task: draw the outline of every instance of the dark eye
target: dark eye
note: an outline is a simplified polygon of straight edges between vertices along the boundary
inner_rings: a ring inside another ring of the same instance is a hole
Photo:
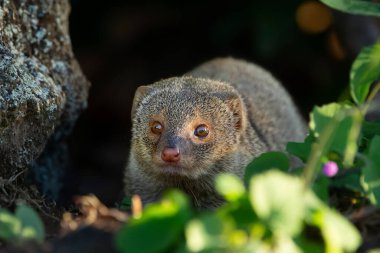
[[[162,133],[163,127],[161,123],[157,121],[156,121],[152,123],[151,128],[152,133],[156,134],[158,135]]]
[[[203,125],[199,125],[196,129],[195,128],[194,135],[200,138],[204,138],[205,137],[209,134],[209,130],[206,125],[202,124]]]

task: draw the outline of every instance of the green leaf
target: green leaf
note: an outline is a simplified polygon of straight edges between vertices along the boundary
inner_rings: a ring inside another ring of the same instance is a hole
[[[120,252],[164,252],[179,239],[185,224],[190,217],[189,204],[185,195],[177,190],[173,190],[166,194],[161,202],[152,204],[145,208],[141,217],[133,219],[120,230],[116,237],[116,244]]]
[[[332,182],[335,187],[343,187],[351,190],[357,192],[364,192],[364,190],[361,184],[360,180],[361,176],[361,172],[358,170],[348,170],[350,171],[346,171],[346,174],[336,177],[332,179]]]
[[[364,182],[367,189],[370,193],[370,199],[373,204],[380,206],[380,157],[379,153],[380,147],[380,135],[376,135],[372,140],[370,144],[368,153],[365,160],[365,164],[363,168]]]
[[[279,235],[281,236],[276,237],[276,242],[274,246],[273,252],[280,253],[285,253],[289,252],[296,253],[301,253],[303,252],[293,240],[290,236],[283,235]]]
[[[131,209],[132,205],[132,198],[129,196],[125,196],[122,200],[119,207],[118,208],[123,211],[128,211],[128,213]]]
[[[373,2],[366,1],[360,0],[322,0],[320,1],[332,8],[345,12],[351,13],[352,14],[367,15],[380,17],[380,4]]]
[[[293,155],[297,156],[298,157],[304,162],[307,160],[310,154],[312,145],[314,143],[315,139],[314,135],[312,134],[308,134],[303,143],[293,142],[289,142],[286,147],[286,151]]]
[[[350,76],[350,83],[351,93],[352,97],[357,104],[361,104],[364,103],[368,95],[371,86],[373,82],[379,79],[380,75],[380,41],[374,45],[369,47],[364,48],[354,62],[351,69]],[[380,6],[379,3],[375,5]],[[380,16],[380,11],[378,13]]]
[[[333,134],[329,140],[328,150],[337,152],[341,154],[345,153],[348,142],[348,138],[351,128],[353,125],[353,119],[348,113],[344,111],[350,110],[350,106],[334,103],[333,103],[319,107],[317,105],[313,110],[310,117],[310,128],[313,130],[314,136],[318,138],[327,128],[332,127],[334,128]]]
[[[43,241],[45,236],[45,232],[43,223],[37,213],[33,209],[29,207],[24,205],[19,205],[21,206],[18,206],[15,212],[15,216],[21,221],[22,227],[21,235],[20,237],[24,239],[35,239],[41,242]]]
[[[227,241],[222,239],[224,231],[223,221],[218,217],[214,215],[208,214],[210,215],[203,215],[201,218],[190,221],[186,227],[186,231],[185,231],[187,247],[191,252],[198,252],[212,249],[214,250],[223,248],[227,246]]]
[[[378,120],[379,121],[370,122],[364,121],[362,127],[362,133],[364,137],[364,138],[368,139],[372,139],[375,135],[380,135],[380,121]]]
[[[17,237],[21,230],[21,221],[9,212],[7,210],[3,209],[0,208],[0,239],[7,240]]]
[[[248,165],[245,171],[245,172],[244,180],[246,184],[247,186],[252,176],[274,168],[283,171],[288,171],[289,167],[289,160],[287,156],[283,153],[281,152],[272,152],[274,151],[270,152],[264,153],[257,157],[250,163]]]
[[[230,201],[234,201],[240,198],[245,192],[245,188],[241,180],[236,175],[228,174],[221,174],[216,177],[216,182],[215,187],[218,193],[222,195],[226,200]]]
[[[238,201],[231,204],[228,204],[223,206],[217,210],[219,216],[226,219],[232,219],[236,225],[237,228],[242,229],[250,229],[253,223],[258,222],[258,218],[253,209],[249,198],[247,194],[244,194]]]
[[[302,229],[302,220],[304,216],[305,207],[304,202],[304,185],[300,178],[290,176],[280,171],[272,170],[256,176],[251,179],[250,184],[250,199],[257,216],[265,221],[274,233],[282,233],[290,235],[297,235]]]
[[[326,252],[332,252],[330,253],[339,252],[355,252],[359,245],[360,245],[361,239],[359,232],[356,229],[347,219],[333,210],[329,209],[324,209],[322,213],[322,219],[323,221],[320,227],[326,246]]]
[[[299,246],[303,251],[303,252],[312,253],[324,253],[323,243],[314,241],[316,239],[314,238],[307,238],[307,234],[305,237],[304,233],[303,235],[296,239],[297,243]],[[307,232],[305,233],[306,235],[307,233]]]
[[[317,179],[312,186],[312,189],[315,194],[322,200],[326,203],[328,202],[329,198],[328,190],[329,184],[329,179],[326,177],[321,177]]]

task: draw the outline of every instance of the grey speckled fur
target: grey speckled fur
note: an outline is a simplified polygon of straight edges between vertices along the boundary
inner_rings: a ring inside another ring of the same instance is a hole
[[[276,79],[268,72],[253,64],[231,58],[219,58],[206,63],[183,76],[165,79],[148,86],[142,86],[136,92],[132,112],[132,142],[129,159],[125,174],[126,194],[139,194],[144,203],[156,201],[166,189],[173,187],[181,189],[191,195],[194,206],[201,208],[213,208],[219,206],[223,201],[215,192],[213,186],[215,175],[222,172],[229,172],[242,177],[246,166],[253,158],[264,152],[271,150],[283,150],[287,141],[303,140],[305,133],[305,124],[294,105],[289,95]],[[163,147],[174,146],[180,147],[181,159],[177,166],[166,165],[160,158]],[[192,135],[194,126],[204,123],[210,127],[210,133],[206,140],[198,140]],[[159,137],[151,133],[150,122],[157,120],[163,124],[164,130]]]

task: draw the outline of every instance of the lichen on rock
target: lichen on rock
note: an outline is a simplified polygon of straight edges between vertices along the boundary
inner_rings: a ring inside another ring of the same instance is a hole
[[[72,51],[70,38],[68,32],[68,17],[70,9],[68,0],[17,0],[0,0],[0,178],[9,178],[27,168],[32,168],[33,175],[38,181],[43,191],[50,187],[56,188],[54,192],[59,192],[59,180],[67,163],[62,161],[69,160],[66,144],[66,139],[80,113],[87,105],[89,83],[81,71]]]

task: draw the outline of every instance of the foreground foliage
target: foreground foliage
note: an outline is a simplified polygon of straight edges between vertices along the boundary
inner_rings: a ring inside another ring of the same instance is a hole
[[[43,241],[45,234],[43,223],[37,214],[33,209],[25,205],[21,205],[16,208],[14,215],[7,210],[0,208],[0,240],[16,242],[23,240],[32,240]]]
[[[311,190],[305,188],[304,182],[300,177],[292,176],[278,170],[270,170],[251,177],[247,191],[240,179],[232,175],[220,175],[216,182],[217,190],[227,199],[227,204],[213,212],[195,213],[191,211],[187,199],[182,193],[175,191],[168,192],[161,202],[150,205],[143,211],[142,216],[132,218],[119,233],[116,239],[117,245],[121,252],[286,252],[352,252],[360,245],[360,235],[352,224],[317,198]]]

